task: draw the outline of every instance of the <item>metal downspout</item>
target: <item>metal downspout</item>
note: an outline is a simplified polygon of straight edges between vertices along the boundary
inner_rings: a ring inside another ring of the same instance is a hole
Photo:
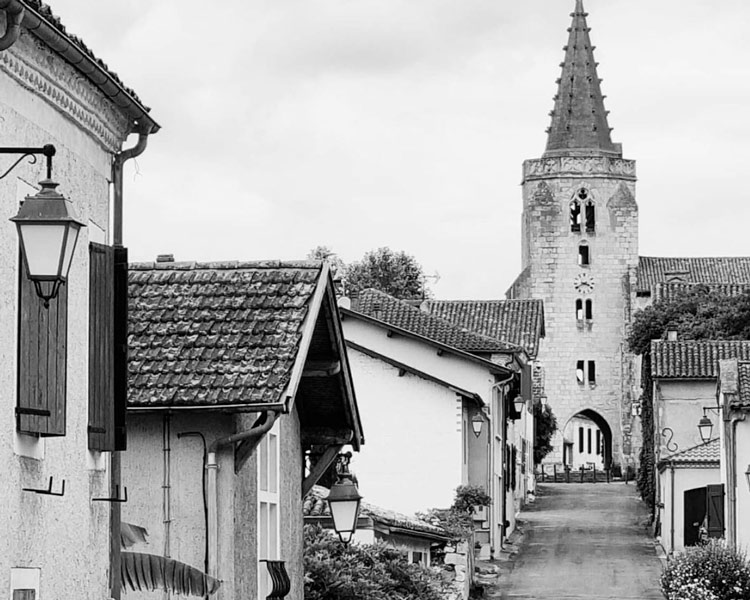
[[[727,502],[726,530],[725,534],[728,545],[733,547],[736,545],[737,533],[737,514],[736,497],[737,479],[736,432],[737,424],[741,421],[745,421],[745,415],[736,415],[724,420],[725,434],[727,442],[725,445],[725,457],[728,466],[727,471],[727,490],[726,488]],[[728,410],[727,404],[724,410]]]
[[[21,25],[24,15],[25,10],[23,5],[17,0],[0,0],[0,10],[4,11],[6,19],[6,31],[0,39],[0,51],[3,51],[11,47],[19,38],[21,29]]]
[[[278,416],[276,412],[265,411],[262,415],[266,418],[263,423],[246,431],[215,440],[209,447],[206,464],[208,528],[208,559],[209,575],[220,580],[218,569],[218,537],[219,530],[218,507],[218,491],[217,478],[219,466],[217,460],[217,453],[221,447],[235,444],[239,442],[260,439],[272,428]]]
[[[122,246],[123,242],[123,232],[122,228],[123,218],[123,170],[125,162],[142,154],[146,150],[148,139],[148,132],[139,132],[136,145],[131,148],[123,150],[114,155],[112,166],[113,198],[113,245],[118,246]]]
[[[670,503],[670,555],[674,553],[675,543],[674,537],[675,535],[675,466],[671,464],[670,469],[671,480],[670,493],[671,498]]]

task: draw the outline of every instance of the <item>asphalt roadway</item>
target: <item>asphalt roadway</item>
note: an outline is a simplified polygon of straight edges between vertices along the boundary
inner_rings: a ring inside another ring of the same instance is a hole
[[[548,484],[539,486],[537,501],[523,513],[525,536],[508,575],[499,580],[496,590],[489,593],[487,597],[508,600],[534,599],[579,600],[664,600],[658,586],[662,567],[646,527],[647,513],[639,499],[634,485],[597,483],[593,484]]]

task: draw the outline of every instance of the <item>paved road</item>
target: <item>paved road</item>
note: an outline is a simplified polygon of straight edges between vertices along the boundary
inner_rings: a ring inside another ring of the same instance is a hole
[[[510,600],[532,599],[579,600],[664,600],[657,584],[662,568],[644,523],[647,515],[636,495],[635,485],[614,484],[549,484],[540,486],[538,498],[533,507],[523,514],[526,536],[509,575],[500,579],[498,589],[489,597]]]

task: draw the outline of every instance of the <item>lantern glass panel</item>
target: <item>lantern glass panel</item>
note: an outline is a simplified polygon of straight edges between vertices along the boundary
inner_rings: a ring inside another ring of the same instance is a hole
[[[60,265],[60,256],[65,238],[67,223],[60,223],[52,225],[23,224],[19,226],[19,232],[22,238],[23,248],[29,273],[32,278],[39,277],[50,278],[58,276],[58,269]]]
[[[710,420],[704,417],[700,422],[698,427],[701,439],[704,443],[710,441],[712,433],[713,425]]]
[[[344,501],[338,501],[330,502],[331,515],[334,523],[334,527],[339,534],[343,536],[348,532],[350,538],[355,529],[360,505],[359,500],[346,500]]]
[[[68,228],[61,272],[60,273],[61,277],[67,279],[78,237],[80,230],[78,226],[72,223]]]

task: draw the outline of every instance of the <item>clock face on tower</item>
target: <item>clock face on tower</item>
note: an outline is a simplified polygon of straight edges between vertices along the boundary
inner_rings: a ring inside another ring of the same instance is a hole
[[[574,287],[578,292],[583,294],[587,294],[593,291],[594,287],[594,277],[587,273],[581,273],[577,275],[574,281]]]

